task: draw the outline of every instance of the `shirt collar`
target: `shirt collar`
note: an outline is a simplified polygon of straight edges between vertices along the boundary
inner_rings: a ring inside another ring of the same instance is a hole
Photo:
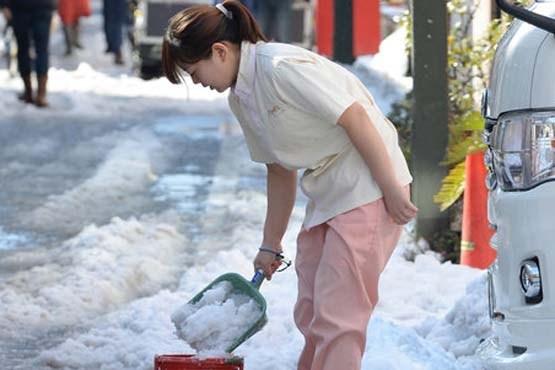
[[[232,89],[233,93],[243,98],[250,96],[254,89],[255,62],[256,50],[256,44],[244,40],[241,44],[240,61],[237,79],[235,85]]]

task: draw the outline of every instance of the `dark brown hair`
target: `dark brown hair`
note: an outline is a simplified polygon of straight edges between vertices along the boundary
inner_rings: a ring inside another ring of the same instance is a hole
[[[244,5],[237,1],[227,0],[221,4],[232,14],[231,20],[221,11],[214,6],[203,5],[190,7],[176,14],[171,19],[164,38],[162,48],[162,60],[164,72],[169,81],[176,84],[184,81],[182,72],[185,65],[193,64],[199,61],[211,57],[211,46],[217,42],[227,41],[240,46],[242,41],[248,41],[254,43],[261,41],[268,41],[254,17]]]

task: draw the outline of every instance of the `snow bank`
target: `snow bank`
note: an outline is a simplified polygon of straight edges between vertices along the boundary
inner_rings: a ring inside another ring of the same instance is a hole
[[[352,66],[345,66],[349,69],[358,77],[373,95],[378,106],[386,116],[390,112],[392,104],[404,98],[405,94],[409,92],[412,88],[412,78],[404,76],[408,68],[408,57],[404,49],[406,34],[403,29],[398,29],[381,42],[379,53],[373,56],[363,56],[358,58]]]
[[[44,263],[31,269],[18,272],[6,278],[0,288],[0,326],[6,330],[16,332],[19,326],[73,325],[114,309],[125,303],[142,296],[152,294],[163,288],[176,283],[184,260],[183,250],[186,246],[186,240],[174,227],[155,219],[144,218],[124,220],[115,217],[111,223],[102,227],[90,226],[58,248],[50,250],[43,257]]]
[[[437,260],[419,259],[414,263],[399,260],[400,255],[395,255],[389,268],[384,273],[385,287],[391,289],[382,289],[382,302],[376,311],[368,329],[368,338],[362,370],[402,370],[411,369],[442,370],[480,370],[479,364],[467,362],[465,357],[458,358],[449,348],[444,347],[439,337],[420,335],[420,324],[439,327],[446,324],[449,311],[460,298],[462,302],[471,302],[477,298],[474,294],[475,290],[446,293],[447,289],[440,282],[451,283],[457,281],[460,286],[479,275],[478,271],[462,266],[458,269],[449,264],[440,264]],[[86,370],[101,369],[106,370],[151,370],[154,354],[194,354],[195,350],[176,337],[170,316],[173,309],[187,301],[215,277],[225,272],[236,271],[248,277],[252,272],[251,261],[253,253],[245,254],[237,249],[210,254],[210,258],[205,264],[196,264],[182,274],[179,290],[172,292],[163,292],[147,299],[138,300],[128,307],[122,307],[119,312],[98,318],[93,329],[66,342],[42,355],[43,363],[76,363],[75,368]],[[260,289],[268,304],[268,323],[263,330],[248,340],[235,351],[235,355],[244,356],[246,367],[261,370],[294,370],[304,341],[295,326],[292,315],[296,294],[296,279],[292,270],[274,276],[271,282],[265,282]],[[460,338],[465,338],[467,328],[462,324],[451,327],[453,345]],[[400,288],[388,284],[387,280],[399,282]],[[470,330],[477,338],[480,332],[475,328]],[[431,308],[428,313],[422,308],[425,303]],[[413,317],[402,316],[413,309]],[[408,289],[412,281],[413,287],[421,285],[420,289]],[[482,309],[477,305],[473,312],[480,313]],[[130,363],[131,353],[137,360]],[[427,269],[427,274],[418,278]]]
[[[34,361],[33,368],[44,367],[56,369],[103,370],[152,370],[155,353],[194,353],[193,349],[174,335],[175,328],[169,318],[174,308],[185,300],[183,295],[172,293],[164,290],[151,297],[135,300],[123,310],[114,312],[103,316],[97,321],[96,326],[87,332],[66,341],[60,345],[50,350],[43,351],[39,357]]]
[[[466,290],[466,294],[460,299],[456,303],[453,307],[442,320],[438,320],[430,319],[426,321],[416,329],[419,335],[442,346],[446,350],[458,357],[460,362],[472,368],[481,368],[478,359],[473,357],[479,344],[481,339],[488,338],[491,334],[491,325],[488,313],[487,282],[487,275],[484,271],[480,276],[467,285]]]

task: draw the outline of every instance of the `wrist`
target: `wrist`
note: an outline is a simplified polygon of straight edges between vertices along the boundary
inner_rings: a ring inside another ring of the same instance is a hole
[[[281,250],[283,249],[281,245],[281,238],[275,237],[263,237],[263,239],[260,245],[261,247],[265,247],[277,250]]]
[[[388,184],[388,185],[381,187],[382,192],[384,195],[398,192],[403,187],[396,181],[394,182]]]
[[[262,245],[259,249],[260,252],[266,252],[275,254],[277,256],[281,256],[283,251],[281,248],[278,249],[265,246],[266,245]]]

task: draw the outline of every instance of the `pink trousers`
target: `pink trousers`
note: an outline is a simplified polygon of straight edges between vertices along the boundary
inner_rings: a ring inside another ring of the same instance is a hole
[[[378,301],[378,286],[379,278],[399,239],[403,227],[395,224],[385,209],[383,199],[378,200],[337,216],[325,223],[300,232],[297,242],[296,270],[298,275],[298,297],[294,314],[296,323],[305,338],[305,345],[298,363],[298,370],[360,370],[361,360],[365,349],[367,325],[372,312]]]

